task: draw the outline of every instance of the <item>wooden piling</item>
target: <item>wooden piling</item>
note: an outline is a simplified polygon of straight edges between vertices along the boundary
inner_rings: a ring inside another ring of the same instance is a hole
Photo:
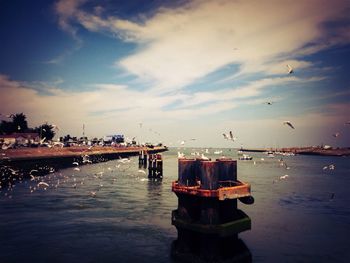
[[[159,179],[163,177],[163,164],[162,155],[158,154],[151,154],[150,156],[149,154],[148,176],[150,178],[159,178]]]

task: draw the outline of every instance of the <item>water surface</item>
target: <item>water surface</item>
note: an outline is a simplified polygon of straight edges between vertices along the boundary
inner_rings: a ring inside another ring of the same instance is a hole
[[[132,157],[129,162],[124,163],[117,160],[83,166],[79,166],[80,171],[71,168],[58,171],[32,181],[28,179],[9,190],[4,187],[0,190],[0,262],[170,262],[170,243],[178,237],[175,227],[171,225],[171,211],[177,207],[177,199],[175,194],[171,192],[171,182],[177,179],[177,148],[163,154],[164,164],[164,180],[149,181],[146,174],[139,169],[137,157]],[[239,203],[239,208],[246,212],[252,219],[252,230],[239,234],[252,253],[254,262],[350,262],[348,239],[350,232],[350,161],[348,157],[294,156],[283,156],[283,161],[289,168],[281,164],[280,157],[268,158],[264,153],[255,153],[252,161],[238,161],[238,179],[251,183],[255,203],[249,206]],[[236,150],[222,149],[225,156],[237,158]],[[188,156],[195,151],[202,153],[202,149],[180,149]],[[40,181],[46,182],[50,187],[37,186]],[[213,154],[215,149],[209,149],[209,157],[219,157]],[[322,169],[331,164],[335,166],[334,170]]]

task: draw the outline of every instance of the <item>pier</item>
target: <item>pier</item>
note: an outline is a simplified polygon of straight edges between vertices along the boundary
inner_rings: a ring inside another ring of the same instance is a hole
[[[169,150],[165,147],[155,147],[151,148],[147,147],[97,147],[78,146],[76,147],[56,147],[48,148],[44,147],[32,148],[24,148],[0,150],[0,171],[1,177],[0,184],[5,183],[20,178],[25,178],[30,176],[30,171],[35,170],[35,176],[41,176],[63,168],[73,167],[75,162],[81,165],[108,161],[109,160],[121,158],[126,158],[132,156],[137,156],[140,152],[144,152],[145,155],[163,152]]]

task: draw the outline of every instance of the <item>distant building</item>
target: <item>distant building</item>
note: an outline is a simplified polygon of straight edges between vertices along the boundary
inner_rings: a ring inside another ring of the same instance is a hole
[[[116,134],[118,135],[108,135],[103,138],[104,143],[106,144],[119,143],[123,143],[125,142],[124,135]]]
[[[40,137],[38,133],[12,133],[14,134],[6,135],[0,135],[0,142],[2,142],[2,144],[10,145],[11,144],[24,145],[28,145],[40,142]]]

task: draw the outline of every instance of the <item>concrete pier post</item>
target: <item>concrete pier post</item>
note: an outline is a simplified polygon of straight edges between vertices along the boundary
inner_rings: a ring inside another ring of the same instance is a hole
[[[244,260],[238,262],[251,262],[251,255],[248,248],[244,244],[238,237],[238,233],[251,229],[251,222],[249,217],[242,211],[237,209],[237,199],[251,197],[249,184],[243,183],[237,180],[237,161],[226,158],[220,158],[215,161],[196,159],[198,160],[180,158],[178,161],[178,180],[172,183],[172,191],[178,196],[178,208],[172,212],[172,224],[176,227],[178,234],[178,239],[173,242],[171,253],[173,257],[184,262],[235,262],[238,258]]]

